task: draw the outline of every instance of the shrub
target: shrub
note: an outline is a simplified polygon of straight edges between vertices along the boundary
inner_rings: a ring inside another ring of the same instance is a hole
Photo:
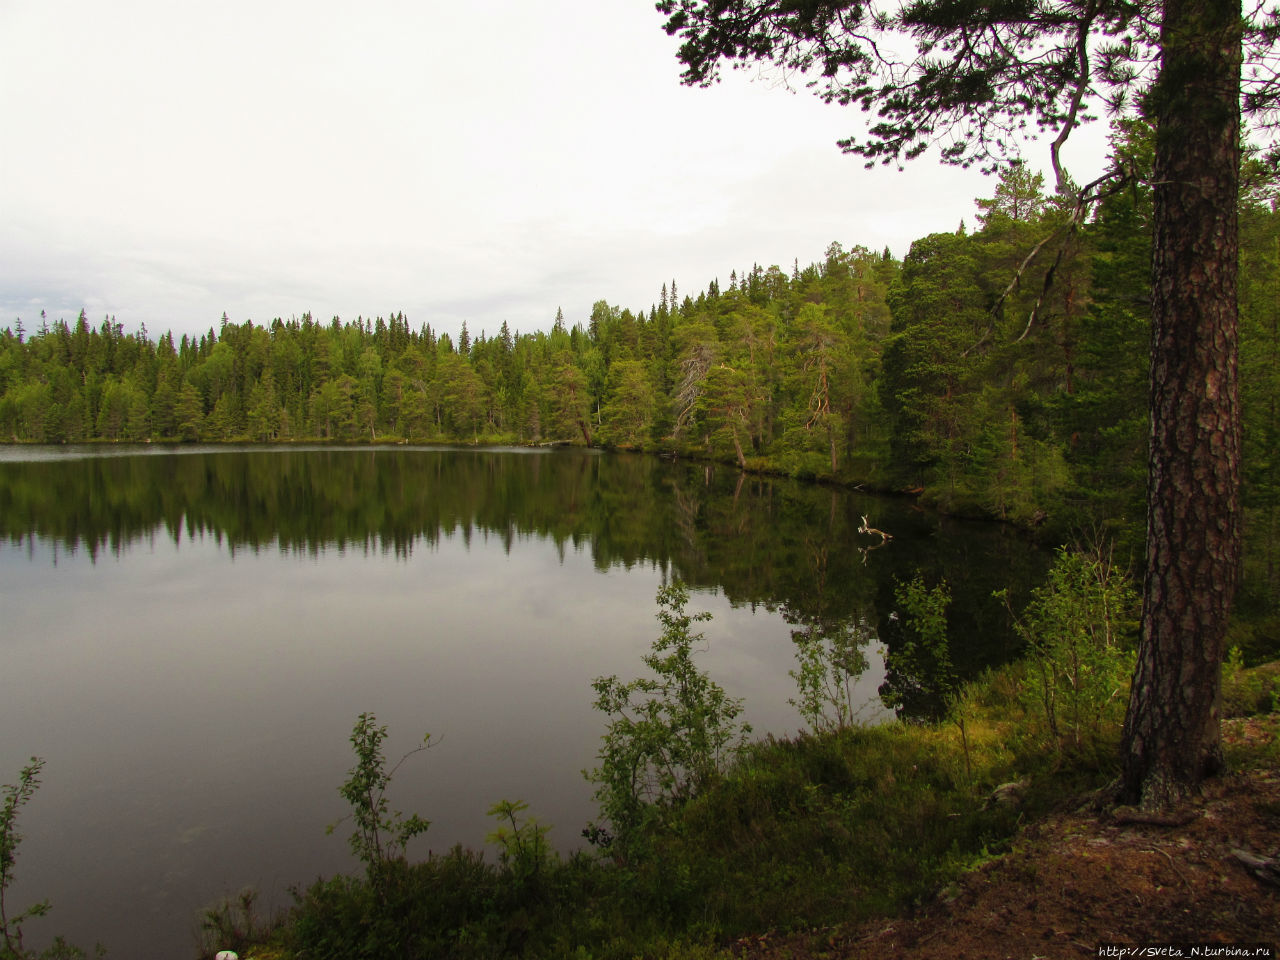
[[[1265,664],[1255,667],[1246,667],[1243,654],[1239,647],[1234,647],[1229,650],[1222,667],[1223,717],[1249,716],[1268,713],[1276,709],[1280,698],[1280,664]]]
[[[968,738],[967,718],[962,686],[952,662],[947,631],[946,611],[951,601],[950,589],[944,579],[930,589],[918,573],[910,582],[896,584],[895,599],[902,609],[901,620],[905,639],[898,649],[890,652],[886,660],[887,670],[896,675],[897,684],[882,688],[881,698],[889,708],[897,708],[912,698],[940,704],[942,716],[951,718],[960,732],[967,778],[972,780],[972,768]]]
[[[597,696],[594,706],[610,718],[602,740],[601,765],[586,775],[598,786],[595,797],[621,845],[614,852],[621,854],[627,843],[635,839],[639,825],[654,815],[659,804],[683,802],[718,772],[722,763],[741,749],[751,728],[737,719],[742,711],[742,700],[731,697],[694,663],[695,646],[704,641],[704,635],[690,631],[693,623],[710,620],[710,613],[685,614],[688,589],[678,581],[659,590],[657,597],[662,633],[643,660],[655,675],[623,683],[616,675],[598,678],[592,683]]]
[[[500,846],[500,861],[517,884],[523,887],[532,886],[555,860],[555,854],[547,839],[551,827],[539,823],[535,818],[521,816],[528,808],[528,803],[503,800],[491,807],[486,814],[498,820],[499,826],[486,837],[486,841]]]
[[[366,866],[368,879],[381,899],[387,900],[392,874],[387,868],[390,863],[403,860],[408,841],[428,830],[430,822],[415,814],[405,818],[401,812],[389,810],[386,791],[395,772],[407,758],[430,747],[430,734],[425,735],[421,745],[403,756],[390,771],[386,771],[386,759],[381,746],[387,735],[386,725],[379,726],[373,713],[361,713],[350,737],[357,761],[339,791],[351,807],[350,817],[357,827],[349,839],[352,851]],[[331,834],[341,820],[327,828]]]
[[[874,637],[874,632],[866,620],[826,622],[816,620],[805,625],[804,629],[793,630],[791,636],[796,648],[797,669],[788,672],[796,682],[799,696],[788,701],[799,710],[811,730],[816,733],[845,729],[854,725],[859,707],[854,704],[854,685],[869,666],[864,649]]]
[[[1135,615],[1137,595],[1128,579],[1112,564],[1110,554],[1102,549],[1074,550],[1061,549],[1045,585],[1032,591],[1032,598],[1020,617],[1015,617],[1015,628],[1027,645],[1028,678],[1025,690],[1031,704],[1041,711],[1054,742],[1078,748],[1097,737],[1104,724],[1121,722],[1125,702],[1124,693],[1133,669],[1132,638],[1136,630]],[[1008,604],[1007,593],[997,593]]]
[[[3,937],[3,958],[21,958],[29,955],[23,951],[22,925],[24,921],[45,915],[51,909],[48,901],[39,902],[10,917],[7,910],[6,896],[13,881],[17,847],[22,839],[17,830],[18,811],[32,798],[40,783],[39,776],[44,760],[32,756],[29,764],[21,770],[18,783],[5,785],[3,789],[4,799],[0,811],[0,933]]]
[[[225,949],[239,953],[267,938],[283,923],[283,917],[261,916],[257,909],[258,892],[251,888],[246,888],[234,897],[226,897],[203,911],[200,924],[201,934],[201,957],[212,958]]]

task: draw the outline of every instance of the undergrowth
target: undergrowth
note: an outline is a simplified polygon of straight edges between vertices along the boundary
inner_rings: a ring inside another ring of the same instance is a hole
[[[692,625],[705,617],[683,613],[687,596],[677,584],[659,595],[663,633],[645,662],[654,676],[626,683],[614,677],[597,681],[598,707],[610,718],[598,769],[591,772],[604,819],[584,832],[592,847],[562,857],[547,840],[547,830],[516,800],[494,805],[496,862],[461,847],[409,863],[402,845],[364,847],[367,874],[323,879],[300,891],[288,920],[240,956],[328,958],[528,958],[709,960],[729,956],[726,945],[743,936],[840,927],[913,910],[965,871],[1008,849],[1019,825],[1115,780],[1131,650],[1132,594],[1099,555],[1062,555],[1055,573],[1020,615],[1029,655],[963,686],[947,680],[945,715],[932,722],[897,721],[864,727],[813,698],[841,695],[846,681],[828,685],[824,670],[849,670],[841,647],[801,661],[813,682],[801,687],[820,731],[744,744],[735,704],[695,666]],[[1274,708],[1276,677],[1243,669],[1236,657],[1223,675],[1227,698]],[[377,791],[346,792],[376,811],[389,784],[379,750],[363,752],[349,782],[374,783]],[[946,637],[922,634],[923,662],[944,662]],[[1095,612],[1077,630],[1069,624],[1082,605]],[[906,605],[908,625],[928,622]],[[426,820],[392,821],[426,830]],[[367,714],[363,729],[383,732]]]
[[[400,857],[384,868],[384,899],[365,876],[334,877],[300,890],[289,923],[264,941],[281,956],[447,958],[533,957],[626,960],[639,957],[708,958],[721,955],[718,946],[750,933],[836,926],[914,908],[970,866],[1004,849],[1021,822],[1050,808],[1063,794],[1098,787],[1116,775],[1115,736],[1097,741],[1091,751],[1047,751],[1042,736],[1026,732],[1036,721],[1011,693],[1025,681],[1016,667],[990,673],[966,691],[968,758],[955,724],[892,723],[756,742],[743,749],[721,774],[688,799],[666,799],[660,814],[646,820],[644,844],[630,843],[625,863],[610,853],[611,843],[562,858],[543,841],[545,827],[519,818],[524,805],[505,802],[494,807],[504,854],[495,863],[461,846],[412,864]],[[1019,777],[1032,784],[1019,807],[989,801],[992,788]]]

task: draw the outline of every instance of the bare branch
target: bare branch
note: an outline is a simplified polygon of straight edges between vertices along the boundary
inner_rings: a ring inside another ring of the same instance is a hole
[[[1069,242],[1085,219],[1089,210],[1104,199],[1122,190],[1132,180],[1130,175],[1113,166],[1107,173],[1091,182],[1079,191],[1069,220],[1062,232],[1062,241],[1058,248],[1054,261],[1046,272],[1041,291],[1029,315],[1027,324],[1022,333],[1012,342],[1020,343],[1030,332],[1051,289],[1056,272],[1063,259]],[[1105,184],[1109,185],[1106,190],[1099,189]],[[1043,246],[1043,240],[1033,254]]]
[[[1060,153],[1070,134],[1077,124],[1077,118],[1085,96],[1090,88],[1090,64],[1088,50],[1088,40],[1096,14],[1096,2],[1091,2],[1078,28],[1076,45],[1077,67],[1078,71],[1074,95],[1071,100],[1066,119],[1050,148],[1050,156],[1055,175],[1056,189],[1061,194],[1066,194],[1069,188],[1067,176],[1061,165]]]

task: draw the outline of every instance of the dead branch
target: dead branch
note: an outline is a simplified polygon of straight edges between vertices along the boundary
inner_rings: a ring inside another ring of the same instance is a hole
[[[892,535],[885,532],[877,528],[870,527],[868,519],[865,515],[861,517],[862,523],[858,529],[858,533],[868,535],[877,535],[881,537],[882,543],[893,538]]]
[[[678,413],[674,434],[678,435],[691,416],[702,393],[702,386],[712,365],[712,355],[710,347],[705,344],[698,344],[681,364],[682,372],[681,382],[675,397]]]

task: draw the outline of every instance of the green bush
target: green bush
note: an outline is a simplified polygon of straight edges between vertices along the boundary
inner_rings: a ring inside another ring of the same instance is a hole
[[[510,873],[517,884],[527,887],[540,881],[557,858],[547,839],[551,827],[539,823],[535,818],[522,816],[529,806],[524,802],[503,800],[491,807],[487,815],[498,820],[499,826],[486,837],[486,841],[500,846],[500,862]]]
[[[661,807],[685,801],[718,773],[723,763],[741,749],[751,728],[737,719],[743,709],[740,699],[732,698],[694,663],[695,647],[706,640],[702,634],[691,632],[692,623],[710,620],[710,613],[685,614],[689,590],[678,581],[659,590],[657,599],[663,632],[642,660],[654,674],[624,683],[615,675],[596,679],[592,684],[597,696],[594,706],[610,718],[601,742],[600,766],[586,775],[599,786],[594,796],[614,833],[614,853],[623,857],[641,834],[641,826],[659,815]]]
[[[876,637],[870,625],[864,620],[827,622],[815,620],[791,632],[798,668],[788,673],[797,683],[798,696],[787,701],[797,708],[813,733],[843,729],[855,725],[860,706],[854,701],[854,685],[869,666],[864,648]]]
[[[386,793],[395,771],[411,756],[430,747],[430,733],[424,736],[422,745],[406,753],[389,772],[381,745],[387,735],[387,727],[378,725],[373,713],[361,713],[357,720],[350,738],[357,761],[339,791],[351,808],[350,816],[356,827],[350,838],[352,853],[365,864],[369,881],[384,899],[388,896],[392,875],[388,866],[404,859],[408,841],[428,830],[431,822],[415,814],[405,818],[401,811],[390,811]],[[341,820],[327,828],[331,834]]]
[[[22,924],[27,920],[45,915],[51,907],[47,901],[38,902],[10,916],[6,898],[14,877],[17,849],[22,838],[17,831],[18,812],[32,797],[40,785],[39,775],[44,763],[40,758],[32,757],[29,764],[22,769],[17,784],[5,784],[3,791],[4,800],[0,808],[0,934],[3,938],[1,957],[5,960],[30,956],[24,951]]]
[[[298,955],[323,960],[380,960],[391,957],[416,958],[450,957],[479,959],[506,956],[507,941],[500,881],[497,871],[483,860],[483,855],[458,848],[445,855],[412,865],[402,860],[385,863],[386,885],[381,890],[365,878],[342,876],[318,881],[298,895],[287,943]]]
[[[951,599],[950,589],[944,579],[930,589],[918,573],[910,582],[898,582],[895,594],[896,603],[902,608],[901,618],[904,640],[899,648],[890,652],[886,660],[887,669],[896,676],[896,684],[882,688],[882,701],[891,708],[903,706],[910,698],[941,704],[941,717],[949,718],[960,732],[967,779],[972,780],[966,706],[962,687],[951,658],[946,615]]]
[[[1134,665],[1133,639],[1136,634],[1137,594],[1127,577],[1114,566],[1108,553],[1100,549],[1085,551],[1062,548],[1044,586],[1035,589],[1021,617],[1015,617],[1015,627],[1027,646],[1026,699],[1042,713],[1051,739],[1060,747],[1080,748],[1096,740],[1106,727],[1122,724],[1128,684]]]

